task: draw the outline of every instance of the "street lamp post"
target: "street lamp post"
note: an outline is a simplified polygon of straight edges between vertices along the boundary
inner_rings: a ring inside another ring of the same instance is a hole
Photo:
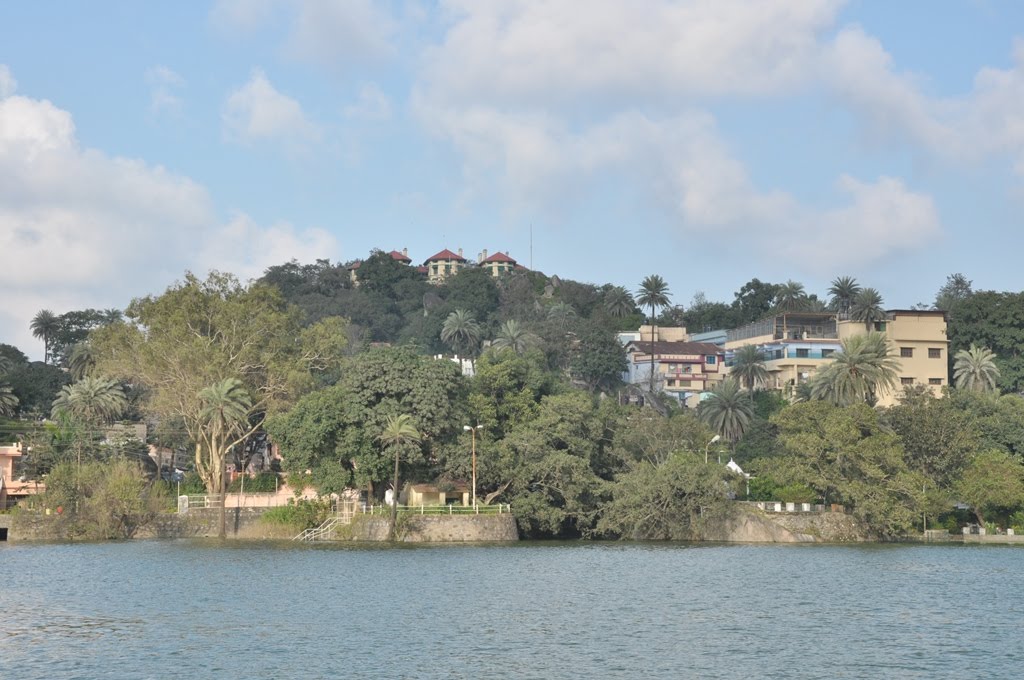
[[[464,431],[471,431],[472,469],[472,506],[475,510],[477,506],[476,497],[476,463],[475,440],[476,431],[482,429],[483,425],[478,425],[474,427],[467,425],[463,426]]]
[[[705,463],[708,464],[708,454],[709,448],[711,444],[715,443],[721,439],[720,435],[715,434],[709,441],[706,445],[705,450]]]

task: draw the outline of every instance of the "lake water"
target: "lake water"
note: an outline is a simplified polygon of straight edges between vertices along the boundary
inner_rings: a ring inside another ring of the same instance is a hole
[[[136,541],[98,544],[0,544],[0,677],[10,680],[32,678],[691,678],[1019,678],[1024,672],[1024,550],[1009,546],[758,546],[528,543],[512,546],[367,547],[200,541]]]

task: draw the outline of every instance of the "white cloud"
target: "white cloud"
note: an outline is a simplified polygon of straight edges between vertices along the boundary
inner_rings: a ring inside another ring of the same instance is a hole
[[[336,242],[321,229],[300,230],[282,223],[263,228],[242,214],[226,223],[220,220],[205,188],[192,180],[139,160],[116,157],[79,146],[71,114],[48,102],[14,95],[0,101],[0,253],[4,254],[0,277],[4,303],[0,318],[0,340],[28,349],[37,347],[27,328],[31,317],[43,306],[58,312],[87,307],[124,307],[132,297],[158,291],[180,276],[185,269],[213,268],[238,272],[244,276],[257,275],[266,264],[293,256],[301,258],[334,257]]]
[[[299,59],[334,67],[348,67],[355,62],[377,60],[391,56],[394,51],[392,40],[397,27],[394,20],[381,3],[370,0],[348,0],[344,2],[327,2],[319,1],[298,3],[297,10],[285,47],[287,53]]]
[[[692,96],[773,93],[803,82],[812,72],[820,34],[832,25],[842,0],[692,0],[688,2],[592,0],[583,7],[572,2],[449,0],[443,4],[452,21],[441,45],[426,54],[426,82],[429,89],[441,89],[448,100],[468,101],[572,103],[585,99],[591,104],[613,99],[676,100]]]
[[[184,78],[168,67],[159,65],[146,70],[145,79],[150,88],[150,109],[154,114],[167,113],[177,114],[181,112],[182,100],[175,92],[186,85]]]
[[[384,92],[374,83],[366,83],[360,89],[358,99],[343,109],[343,114],[348,118],[368,120],[385,120],[391,118],[392,108],[390,100]]]
[[[845,175],[838,180],[838,187],[851,200],[847,206],[818,213],[806,211],[802,217],[792,221],[793,228],[787,239],[779,244],[801,260],[802,267],[823,275],[833,273],[839,268],[856,266],[879,260],[894,254],[913,252],[941,237],[941,226],[938,212],[930,196],[909,190],[901,179],[883,176],[873,183],[867,183]]]
[[[4,64],[0,64],[0,100],[14,94],[17,88],[17,82],[12,75],[8,66]]]
[[[332,68],[346,70],[359,63],[364,64],[390,58],[396,53],[395,45],[399,24],[387,5],[373,0],[218,0],[210,12],[209,19],[214,27],[227,34],[250,34],[269,25],[284,25],[286,34],[282,46],[284,53],[294,59]]]
[[[217,0],[213,6],[209,15],[211,23],[217,28],[226,32],[237,32],[250,33],[261,27],[273,16],[275,6],[279,0]]]
[[[319,128],[308,119],[301,106],[296,100],[276,90],[262,71],[254,69],[247,83],[228,95],[222,111],[222,121],[226,137],[232,141],[243,143],[262,141],[280,142],[291,148],[300,147],[320,139],[321,135]]]
[[[300,262],[312,262],[336,250],[336,239],[324,229],[314,228],[298,231],[291,223],[279,222],[267,227],[262,227],[245,214],[238,214],[220,229],[210,233],[202,245],[197,260],[202,270],[214,269],[231,272],[243,279],[258,278],[270,266],[295,259]]]

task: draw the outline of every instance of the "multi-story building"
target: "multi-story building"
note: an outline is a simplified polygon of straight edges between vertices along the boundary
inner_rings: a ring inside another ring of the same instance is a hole
[[[651,357],[654,356],[655,389],[675,398],[684,405],[694,407],[699,403],[702,394],[710,390],[723,379],[725,351],[720,347],[709,343],[687,342],[685,328],[678,327],[654,328],[644,325],[638,332],[620,334],[620,339],[624,340],[627,354],[627,371],[623,378],[628,384],[651,385]]]
[[[427,269],[428,282],[437,283],[443,282],[446,278],[455,274],[461,269],[467,266],[467,260],[463,257],[461,248],[459,248],[457,254],[447,249],[445,249],[427,259],[424,264]]]
[[[498,277],[504,274],[510,273],[518,267],[517,261],[510,257],[508,253],[496,252],[492,255],[488,256],[488,252],[485,248],[480,254],[478,260],[479,266],[489,271],[494,277]]]
[[[832,361],[831,356],[840,351],[842,339],[873,330],[886,334],[894,357],[899,361],[899,385],[878,395],[878,404],[884,406],[896,404],[904,386],[927,385],[938,397],[942,386],[948,384],[946,324],[944,313],[939,311],[889,310],[886,319],[872,324],[840,318],[833,312],[796,312],[779,314],[727,332],[725,345],[727,364],[737,348],[753,344],[759,349],[769,374],[767,388],[780,390],[791,398],[796,387],[810,379],[818,369]]]

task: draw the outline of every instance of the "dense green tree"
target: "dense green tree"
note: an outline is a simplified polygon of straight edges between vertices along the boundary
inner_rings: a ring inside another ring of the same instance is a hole
[[[418,355],[406,348],[377,348],[346,359],[338,385],[306,395],[291,410],[268,419],[266,428],[280,448],[283,458],[282,467],[296,486],[311,485],[323,493],[339,492],[349,485],[368,487],[372,495],[380,497],[383,492],[381,485],[389,477],[389,460],[382,452],[375,438],[384,428],[389,417],[407,414],[424,437],[425,445],[434,457],[433,445],[451,437],[462,426],[465,382],[454,362]],[[488,365],[486,356],[479,364],[482,372]],[[408,459],[408,464],[422,464],[422,459]]]
[[[462,309],[467,311],[476,319],[482,323],[488,323],[499,307],[500,296],[496,280],[486,268],[467,268],[459,271],[458,275],[447,279],[443,285],[442,295],[445,296],[450,309]]]
[[[779,289],[778,284],[765,283],[755,278],[742,286],[735,294],[735,298],[732,306],[736,313],[735,325],[740,326],[761,319],[772,312]]]
[[[749,393],[744,391],[737,380],[728,378],[715,387],[699,405],[697,411],[699,418],[713,431],[734,444],[743,434],[753,419],[753,405]]]
[[[734,352],[732,365],[730,369],[730,375],[734,376],[748,391],[752,391],[756,388],[767,383],[769,376],[760,349],[754,345],[745,345]]]
[[[585,383],[590,390],[609,390],[620,384],[627,367],[625,349],[613,334],[602,328],[592,324],[579,326],[574,343],[572,343],[569,370],[572,377]]]
[[[160,296],[134,300],[126,312],[131,324],[114,324],[94,331],[90,339],[96,352],[98,373],[129,381],[146,388],[145,410],[157,418],[180,418],[195,448],[196,469],[215,472],[215,451],[208,446],[210,422],[204,415],[206,407],[202,391],[231,377],[240,380],[252,398],[248,433],[258,430],[267,414],[284,409],[312,385],[311,374],[324,360],[318,347],[307,347],[304,341],[314,336],[301,331],[300,311],[287,305],[276,289],[259,283],[246,287],[230,276],[212,272],[205,281],[190,275]],[[204,480],[212,493],[219,487],[213,476]]]
[[[51,343],[54,335],[59,327],[59,320],[58,316],[48,309],[42,309],[33,318],[30,324],[30,329],[34,337],[42,340],[44,344],[44,363],[49,363]]]
[[[86,341],[92,330],[106,326],[121,320],[121,310],[112,309],[106,310],[86,309],[66,312],[58,317],[57,327],[51,339],[50,353],[51,363],[67,368],[71,352],[75,346]]]
[[[494,448],[494,454],[478,458],[478,478],[484,488],[504,488],[503,497],[510,500],[522,533],[528,537],[546,536],[563,538],[593,535],[602,503],[608,499],[611,479],[621,470],[621,463],[609,453],[611,434],[607,414],[598,409],[588,394],[576,391],[542,398],[534,419],[512,429]]]
[[[830,296],[830,306],[836,311],[842,314],[849,314],[853,306],[855,300],[862,289],[854,277],[848,276],[840,276],[832,281],[828,292]]]
[[[954,356],[961,350],[967,350],[972,345],[989,348],[996,355],[995,362],[999,372],[998,386],[1004,392],[1024,393],[1024,317],[1024,292],[1018,293],[987,291],[979,291],[973,293],[958,303],[947,327],[950,355]]]
[[[12,368],[3,378],[19,401],[18,410],[22,417],[30,415],[40,417],[49,415],[52,404],[62,388],[70,382],[70,375],[57,367],[39,362],[30,362]]]
[[[960,303],[966,300],[973,293],[972,283],[964,274],[957,273],[947,276],[946,281],[937,293],[934,303],[934,308],[945,311],[951,315],[955,315],[956,310]]]
[[[881,411],[880,422],[895,433],[900,439],[908,466],[925,474],[936,488],[948,489],[958,477],[970,458],[981,446],[981,434],[977,425],[977,419],[958,403],[948,398],[936,398],[929,393],[918,398],[904,399],[901,404]]]
[[[702,453],[712,437],[712,432],[690,409],[672,413],[669,417],[661,417],[646,411],[630,411],[616,429],[613,445],[613,454],[628,464],[646,462],[657,468],[667,463],[675,453]]]
[[[996,364],[996,356],[991,350],[971,344],[969,349],[962,349],[955,353],[954,377],[956,388],[980,392],[995,392],[1000,372]]]
[[[810,380],[810,392],[814,399],[825,400],[841,406],[846,406],[861,402],[873,405],[881,391],[895,389],[899,362],[890,355],[887,337],[882,333],[872,332],[848,337],[841,342],[841,351],[834,353],[832,363],[822,369]]]
[[[1014,509],[1024,504],[1024,466],[1019,459],[1002,451],[992,450],[979,453],[974,457],[964,471],[955,488],[958,498],[971,506],[979,524],[985,526],[985,515],[998,509]]]
[[[737,309],[725,303],[708,301],[703,292],[698,291],[694,296],[684,315],[683,325],[692,333],[711,331],[712,330],[733,328],[741,324],[737,323]]]
[[[490,434],[496,439],[502,439],[507,432],[533,419],[543,397],[562,391],[563,386],[552,373],[545,369],[542,355],[535,350],[522,356],[509,352],[486,352],[477,363],[475,376],[471,384],[468,412],[474,421],[484,424]]]
[[[897,436],[881,429],[876,411],[863,403],[842,408],[825,402],[814,401],[790,406],[774,416],[772,421],[779,427],[779,437],[788,455],[773,458],[766,464],[755,470],[755,474],[766,476],[783,485],[802,484],[814,489],[825,503],[841,503],[851,507],[854,515],[880,536],[896,536],[911,530],[919,516],[918,511],[923,501],[924,477],[908,468]]]
[[[695,453],[672,453],[664,463],[656,464],[645,460],[634,464],[629,471],[619,476],[611,488],[612,500],[604,505],[598,530],[601,534],[632,540],[690,540],[700,538],[702,529],[710,522],[718,521],[727,516],[731,509],[728,499],[727,475],[723,467],[704,464],[703,460]]]

